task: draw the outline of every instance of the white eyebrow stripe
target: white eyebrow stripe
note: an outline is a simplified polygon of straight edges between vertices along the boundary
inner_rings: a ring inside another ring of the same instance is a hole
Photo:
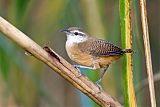
[[[74,30],[70,32],[73,32],[71,33],[77,32],[83,35],[86,34],[78,30]]]

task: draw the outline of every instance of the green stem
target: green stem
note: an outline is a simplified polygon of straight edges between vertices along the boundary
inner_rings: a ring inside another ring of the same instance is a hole
[[[124,55],[123,59],[123,63],[122,68],[123,68],[122,75],[124,87],[124,97],[125,107],[134,107],[138,106],[136,104],[135,94],[133,85],[133,81],[132,66],[132,55],[130,54],[126,54],[128,55]],[[126,47],[127,49],[132,48],[132,44],[131,27],[131,23],[130,12],[130,8],[131,0],[120,0],[120,15],[121,29],[122,45],[122,46],[125,50]]]

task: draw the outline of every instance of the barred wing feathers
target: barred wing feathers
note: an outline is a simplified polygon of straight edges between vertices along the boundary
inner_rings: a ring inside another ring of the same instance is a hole
[[[88,40],[78,44],[78,48],[82,51],[93,55],[96,56],[107,56],[122,55],[124,53],[125,53],[122,49],[117,46],[116,46],[109,42],[99,39],[91,38],[91,39],[89,38]]]

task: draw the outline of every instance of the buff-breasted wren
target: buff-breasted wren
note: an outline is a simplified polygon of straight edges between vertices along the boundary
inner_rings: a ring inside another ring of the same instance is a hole
[[[103,70],[103,71],[98,80],[96,83],[100,88],[100,86],[99,84],[103,76],[107,70],[107,69],[111,63],[120,58],[123,54],[132,52],[132,49],[122,49],[119,47],[107,41],[93,37],[89,36],[87,33],[83,32],[81,28],[77,27],[70,27],[67,29],[62,30],[62,32],[66,33],[67,37],[66,45],[66,49],[67,53],[71,60],[81,65],[76,65],[76,68],[83,68],[98,69],[102,68]]]

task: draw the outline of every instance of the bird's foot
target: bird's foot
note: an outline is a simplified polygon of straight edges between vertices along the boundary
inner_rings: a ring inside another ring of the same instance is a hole
[[[78,75],[76,77],[78,78],[82,76],[83,75],[85,74],[82,74],[79,68],[79,65],[73,65],[78,71]]]
[[[96,83],[96,84],[98,87],[100,91],[100,93],[103,89],[101,85],[100,84],[101,79],[99,79]]]
[[[78,78],[84,75],[85,74],[77,73],[79,74],[75,76]]]

